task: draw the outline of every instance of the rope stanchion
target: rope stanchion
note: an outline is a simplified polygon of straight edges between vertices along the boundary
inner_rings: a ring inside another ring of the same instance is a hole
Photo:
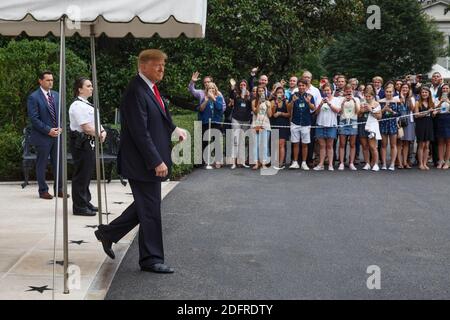
[[[379,122],[389,121],[396,120],[403,118],[407,118],[412,116],[425,114],[429,113],[443,109],[442,107],[438,108],[435,108],[430,110],[409,114],[396,117],[382,119],[376,120]],[[333,128],[341,128],[351,126],[356,126],[362,124],[366,124],[366,122],[355,122],[357,123],[343,124],[330,127]],[[272,130],[273,129],[284,129],[282,128],[288,129],[292,127],[290,126],[281,126],[271,125]],[[215,121],[212,123],[222,125],[232,125],[232,123],[230,122],[219,122]],[[324,126],[308,126],[312,129],[316,129],[325,128]],[[241,124],[241,126],[245,126],[250,127],[253,125],[249,123],[247,124]]]
[[[55,289],[56,267],[56,248],[57,244],[58,222],[58,195],[56,195],[55,200],[55,220],[53,228],[53,250],[52,283],[52,300],[55,300]],[[61,160],[60,154],[61,152],[61,133],[56,140],[57,145],[56,150],[56,168],[55,187],[55,191],[58,192],[59,188],[59,178],[61,173],[59,169],[60,168]],[[62,101],[60,96],[58,103],[58,128],[62,128],[61,121],[61,109]],[[62,54],[60,60],[60,67],[62,64]],[[62,129],[65,130],[66,128]],[[61,88],[61,82],[60,85]]]
[[[100,155],[102,163],[101,162],[102,170],[102,175],[104,190],[105,204],[106,220],[106,224],[109,224],[109,219],[108,202],[107,197],[106,180],[105,169],[104,156],[104,152],[103,145],[104,144],[100,143]]]
[[[97,190],[98,210],[98,222],[100,226],[102,223],[102,211],[101,182],[100,161],[99,156],[100,158],[99,150],[100,138],[99,136],[100,132],[99,109],[98,83],[97,78],[96,56],[95,45],[95,26],[91,24],[90,29],[91,33],[90,38],[91,55],[92,75],[93,86],[94,114],[95,141],[96,148],[95,149],[96,183]]]

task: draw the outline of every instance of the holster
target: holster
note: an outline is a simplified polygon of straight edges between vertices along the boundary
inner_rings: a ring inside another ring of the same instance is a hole
[[[86,134],[81,132],[75,131],[70,131],[70,138],[72,142],[73,147],[84,150],[92,150],[91,141],[95,142],[95,137]]]

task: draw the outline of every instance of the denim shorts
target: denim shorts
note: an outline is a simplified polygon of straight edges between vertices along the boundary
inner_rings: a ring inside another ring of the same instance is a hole
[[[337,128],[331,127],[322,127],[320,128],[316,128],[315,131],[315,137],[318,139],[322,138],[325,139],[336,139],[337,135]]]
[[[353,136],[357,136],[358,134],[357,120],[352,119],[348,122],[347,123],[347,119],[343,119],[340,121],[340,125],[346,125],[344,126],[339,128],[339,133],[340,135]]]

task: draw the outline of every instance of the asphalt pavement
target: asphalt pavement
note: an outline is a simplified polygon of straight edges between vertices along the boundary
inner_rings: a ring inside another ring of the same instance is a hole
[[[362,299],[450,299],[450,171],[438,171],[422,172],[416,169],[391,172],[323,172],[283,171],[273,176],[263,176],[248,169],[231,170],[225,168],[216,170],[197,169],[182,181],[163,201],[163,220],[166,262],[177,270],[172,276],[140,272],[138,264],[138,247],[136,238],[124,259],[107,294],[107,299]],[[370,265],[379,269],[379,283],[373,279],[378,273],[368,272]],[[368,289],[367,281],[372,284],[380,284],[380,289]]]

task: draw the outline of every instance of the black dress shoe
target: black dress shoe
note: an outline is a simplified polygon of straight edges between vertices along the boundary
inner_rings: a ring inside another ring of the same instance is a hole
[[[96,237],[102,244],[104,252],[112,259],[115,259],[115,255],[112,249],[112,244],[113,242],[105,238],[101,231],[100,230],[96,230],[94,233]]]
[[[94,212],[98,212],[98,208],[93,205],[89,203],[88,206],[89,209]]]
[[[74,215],[83,216],[95,216],[96,214],[95,212],[88,208],[84,208],[86,209],[74,209],[73,212]]]
[[[167,274],[174,273],[174,269],[162,263],[158,263],[150,266],[141,266],[141,271],[159,273],[163,273]]]

